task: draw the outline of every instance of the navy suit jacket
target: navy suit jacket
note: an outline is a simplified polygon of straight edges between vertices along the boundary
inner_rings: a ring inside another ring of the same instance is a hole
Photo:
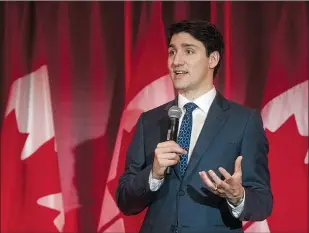
[[[139,213],[148,207],[140,232],[145,233],[152,232],[156,233],[179,232],[183,233],[224,232],[243,232],[241,221],[258,221],[266,219],[271,213],[273,204],[273,198],[270,186],[270,176],[268,168],[268,142],[264,132],[262,120],[260,114],[255,111],[228,100],[217,92],[190,159],[184,178],[180,179],[179,170],[173,167],[171,174],[167,176],[159,190],[154,192],[149,189],[149,178],[154,157],[154,151],[158,143],[166,140],[169,123],[167,111],[173,105],[177,104],[177,99],[142,114],[138,120],[134,136],[127,152],[125,172],[120,178],[116,194],[117,203],[120,210],[127,215],[133,215]],[[235,160],[239,155],[243,155],[242,166],[242,180],[246,195],[244,209],[240,217],[236,218],[230,213],[226,200],[210,192],[203,183],[199,175],[199,171],[214,170],[218,176],[222,177],[218,170],[221,165],[232,175],[234,171]]]

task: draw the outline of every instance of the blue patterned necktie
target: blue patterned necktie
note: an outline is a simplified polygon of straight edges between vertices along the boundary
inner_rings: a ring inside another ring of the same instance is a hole
[[[177,140],[178,145],[188,152],[189,152],[190,141],[191,137],[192,125],[192,113],[195,108],[197,108],[197,105],[193,103],[188,103],[183,106],[186,110],[185,114],[182,121]],[[181,177],[183,177],[185,173],[187,167],[188,161],[188,156],[187,154],[180,155],[180,159],[179,166]]]

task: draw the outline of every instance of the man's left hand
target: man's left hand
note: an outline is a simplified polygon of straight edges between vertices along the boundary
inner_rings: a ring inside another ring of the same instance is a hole
[[[209,169],[208,174],[204,171],[203,171],[199,173],[201,178],[206,186],[208,186],[211,191],[215,194],[226,199],[235,206],[237,206],[241,201],[244,195],[244,190],[242,184],[242,173],[241,166],[242,156],[240,156],[236,159],[234,173],[235,174],[231,175],[224,169],[225,168],[219,167],[219,171],[223,176],[226,179],[222,180],[216,175],[214,171],[210,170]],[[210,175],[211,179],[207,176]]]

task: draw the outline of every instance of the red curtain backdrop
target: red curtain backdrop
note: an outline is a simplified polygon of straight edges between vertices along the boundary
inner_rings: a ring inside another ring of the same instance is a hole
[[[179,19],[202,19],[214,22],[222,31],[226,46],[222,66],[215,80],[216,87],[227,97],[244,105],[261,110],[265,129],[270,142],[269,162],[274,199],[274,208],[272,216],[262,223],[244,222],[244,229],[248,232],[308,232],[308,97],[309,59],[308,36],[309,8],[308,3],[302,2],[127,2],[0,2],[0,45],[2,52],[0,60],[1,94],[1,232],[137,232],[145,212],[137,216],[124,217],[115,206],[114,195],[118,177],[123,170],[126,149],[132,136],[137,118],[140,113],[173,99],[175,94],[167,73],[167,63],[166,30],[169,24]],[[25,159],[23,150],[28,147],[27,139],[37,146],[32,148]],[[51,199],[58,201],[53,206],[48,204]]]
[[[219,79],[225,79],[221,86],[227,96],[248,106],[261,109],[264,125],[270,145],[269,162],[271,177],[271,182],[274,198],[274,207],[272,215],[267,221],[252,223],[244,223],[244,229],[248,232],[308,232],[308,96],[309,60],[308,37],[309,21],[308,3],[302,2],[270,2],[266,3],[254,2],[246,3],[234,2],[220,2],[211,4],[212,21],[216,23],[223,32],[227,48],[224,58],[224,65],[219,74]]]

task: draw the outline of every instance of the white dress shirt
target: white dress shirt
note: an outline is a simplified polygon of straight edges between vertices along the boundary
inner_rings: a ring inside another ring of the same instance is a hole
[[[191,155],[200,133],[205,121],[208,114],[209,109],[216,95],[216,89],[213,87],[210,91],[203,95],[193,101],[198,107],[192,113],[192,129],[191,136],[190,145],[188,153],[188,162],[189,162]],[[164,181],[164,179],[159,180],[152,177],[152,170],[150,173],[149,179],[150,191],[156,191],[160,188]],[[245,195],[242,202],[236,207],[227,201],[231,211],[234,217],[238,218],[242,212],[244,207]],[[181,126],[182,121],[185,111],[184,105],[190,102],[187,98],[180,94],[178,96],[178,106],[182,109],[183,113],[179,121],[179,126]]]

